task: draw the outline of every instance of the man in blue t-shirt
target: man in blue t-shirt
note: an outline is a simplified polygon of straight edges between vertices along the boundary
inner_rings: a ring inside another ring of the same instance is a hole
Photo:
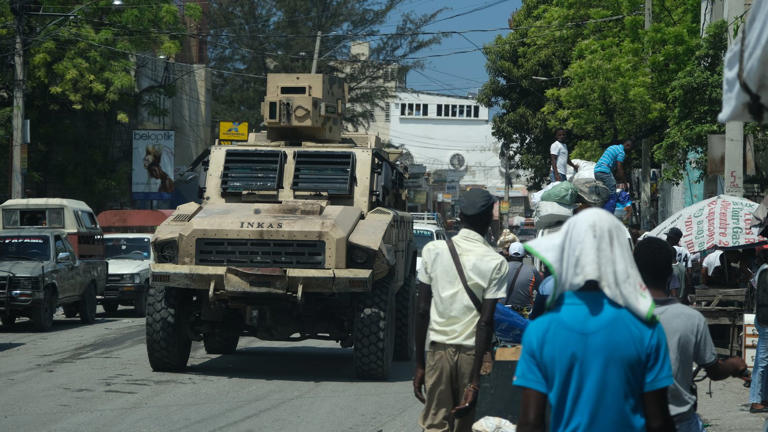
[[[633,139],[627,139],[621,144],[611,145],[606,149],[594,167],[594,175],[596,180],[602,183],[612,192],[608,200],[604,205],[604,208],[612,213],[614,212],[617,198],[616,189],[616,180],[617,176],[621,181],[626,181],[623,165],[626,155],[631,149],[633,143]]]
[[[661,325],[642,321],[628,310],[609,300],[594,281],[588,281],[580,290],[563,293],[553,309],[530,323],[524,334],[522,354],[516,369],[515,385],[524,387],[519,431],[542,430],[547,399],[551,405],[551,430],[556,431],[618,431],[675,430],[667,406],[667,388],[673,381],[665,335]]]

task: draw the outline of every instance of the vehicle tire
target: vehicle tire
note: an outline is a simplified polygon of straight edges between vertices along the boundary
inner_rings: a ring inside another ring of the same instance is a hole
[[[6,315],[7,314],[0,315],[0,322],[2,323],[2,327],[6,329],[9,329],[14,327],[15,322],[16,318],[15,314],[11,313]]]
[[[145,317],[147,310],[147,294],[148,288],[145,287],[144,290],[137,294],[136,298],[134,300],[134,306],[135,314],[140,317]]]
[[[154,371],[179,371],[185,369],[191,349],[191,340],[186,328],[188,309],[183,292],[175,288],[164,288],[150,286],[147,298],[146,333],[146,343],[149,362]]]
[[[57,307],[58,303],[56,292],[50,288],[46,288],[44,291],[44,297],[42,302],[33,308],[30,318],[36,330],[44,332],[51,330],[54,321],[53,317]]]
[[[70,303],[62,305],[63,312],[65,317],[68,318],[73,318],[78,315],[79,311],[79,303],[77,302],[73,302],[75,303]]]
[[[218,324],[220,325],[213,326],[211,330],[203,334],[203,341],[206,353],[211,354],[233,354],[236,350],[240,335],[240,330],[236,327],[225,324]]]
[[[395,334],[394,357],[394,361],[411,361],[415,352],[415,316],[416,300],[415,275],[412,273],[407,275],[403,285],[396,293],[396,325]]]
[[[119,307],[119,303],[118,302],[110,301],[104,301],[102,304],[102,308],[103,308],[106,314],[111,315],[116,313]]]
[[[85,324],[90,324],[94,322],[96,318],[97,301],[96,294],[96,289],[94,284],[90,283],[83,293],[79,302],[79,309],[80,321]]]
[[[360,296],[357,301],[353,332],[354,347],[353,356],[353,364],[355,376],[360,379],[384,380],[388,378],[393,357],[395,325],[395,298],[392,288],[392,271],[390,274],[375,282],[371,292]]]

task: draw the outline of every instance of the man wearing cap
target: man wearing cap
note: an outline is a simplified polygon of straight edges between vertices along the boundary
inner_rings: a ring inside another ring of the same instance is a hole
[[[505,302],[506,305],[512,306],[513,309],[520,312],[524,312],[532,310],[535,297],[534,293],[537,291],[542,279],[541,274],[530,264],[523,262],[526,253],[522,243],[516,242],[509,245],[509,268],[510,282]]]
[[[479,312],[462,281],[447,241],[434,241],[427,244],[422,251],[422,267],[419,272],[419,299],[416,323],[416,368],[413,379],[414,395],[425,405],[419,422],[424,431],[470,431],[473,420],[474,405],[477,399],[480,367],[483,355],[489,348],[493,327],[493,315],[497,301],[505,297],[509,268],[505,259],[485,241],[484,236],[491,224],[494,198],[484,189],[471,189],[463,194],[460,216],[464,227],[451,239],[468,288],[480,303]]]

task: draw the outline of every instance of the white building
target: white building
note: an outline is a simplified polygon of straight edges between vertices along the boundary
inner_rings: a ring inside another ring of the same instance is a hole
[[[411,90],[401,90],[396,93],[395,101],[390,104],[389,119],[389,137],[392,145],[402,146],[412,154],[414,163],[425,165],[428,172],[435,173],[443,170],[452,177],[457,177],[460,187],[475,185],[485,186],[495,194],[504,190],[504,174],[499,157],[500,144],[492,135],[488,109],[480,105],[472,98],[438,94]]]

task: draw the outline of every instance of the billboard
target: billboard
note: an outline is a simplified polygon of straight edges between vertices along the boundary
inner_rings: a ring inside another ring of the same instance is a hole
[[[132,165],[132,195],[134,200],[160,200],[171,199],[175,186],[173,177],[174,171],[174,131],[164,130],[134,130],[132,145],[133,152]]]

